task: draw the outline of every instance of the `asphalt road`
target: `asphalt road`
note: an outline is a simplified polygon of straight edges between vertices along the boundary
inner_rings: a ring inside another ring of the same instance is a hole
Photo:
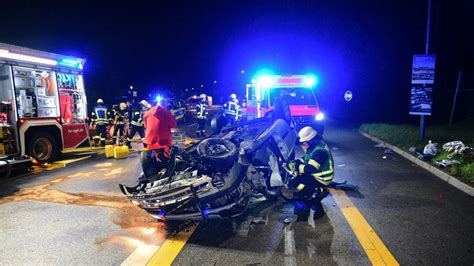
[[[107,159],[100,156],[78,162],[61,169],[0,181],[0,236],[2,244],[0,251],[0,264],[22,265],[26,264],[81,265],[118,265],[143,265],[153,257],[162,256],[178,265],[267,265],[369,265],[373,262],[373,250],[367,248],[367,239],[379,239],[383,244],[372,243],[376,250],[385,249],[402,265],[474,265],[474,202],[472,198],[397,155],[390,155],[384,160],[383,149],[375,148],[373,143],[352,129],[329,127],[325,134],[333,152],[336,168],[336,181],[347,180],[361,188],[359,193],[347,192],[348,202],[354,205],[341,204],[343,197],[336,192],[322,201],[323,210],[312,227],[305,219],[305,206],[297,205],[300,220],[286,227],[281,220],[293,207],[283,201],[257,203],[246,215],[237,219],[200,223],[184,245],[176,245],[168,253],[157,253],[178,234],[186,231],[187,225],[181,227],[156,221],[124,198],[118,189],[117,183],[133,184],[140,171],[138,154],[131,154],[129,158],[121,160]],[[366,239],[357,229],[369,225],[371,235]],[[190,134],[195,130],[189,125],[183,129]]]

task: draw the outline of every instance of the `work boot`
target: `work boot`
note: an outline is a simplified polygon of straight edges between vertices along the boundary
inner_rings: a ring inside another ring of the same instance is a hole
[[[293,214],[291,215],[290,215],[284,218],[283,222],[286,224],[290,224],[296,221],[298,217],[296,216],[298,215]]]

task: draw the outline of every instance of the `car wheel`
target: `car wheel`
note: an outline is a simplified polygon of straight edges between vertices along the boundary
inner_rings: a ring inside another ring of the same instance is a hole
[[[198,144],[197,151],[200,156],[203,160],[211,165],[216,168],[227,168],[233,165],[236,160],[237,160],[238,154],[237,146],[233,143],[227,140],[216,138],[209,138],[204,140]]]
[[[29,141],[28,150],[27,154],[31,156],[41,163],[45,163],[46,162],[50,163],[56,160],[59,154],[59,151],[57,143],[51,135],[46,133],[37,133],[32,136]]]

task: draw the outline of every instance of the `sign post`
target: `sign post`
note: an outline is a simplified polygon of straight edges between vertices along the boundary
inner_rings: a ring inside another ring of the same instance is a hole
[[[431,0],[428,0],[428,15],[426,21],[426,29],[425,50],[425,55],[429,56],[428,55],[430,45],[430,41],[431,19]],[[423,114],[419,114],[420,116],[420,132],[419,139],[422,140],[425,138],[425,115]],[[414,55],[413,60],[412,81],[412,85],[416,83],[413,83],[413,79],[415,71],[415,56]],[[434,58],[433,60],[433,74],[432,78],[433,83],[430,84],[434,84]],[[419,89],[417,90],[412,88],[412,99],[413,97],[413,93],[415,90],[415,92],[419,91]],[[411,113],[411,107],[412,103],[410,103],[410,115]],[[431,116],[431,103],[430,105],[430,110],[429,112]],[[433,88],[431,86],[431,92],[432,92]],[[431,100],[431,93],[430,94],[429,96]],[[420,83],[423,84],[425,83]]]
[[[425,134],[424,117],[432,114],[432,94],[434,82],[435,68],[435,55],[414,55],[413,58],[411,89],[410,106],[409,115],[420,115],[420,132],[419,139],[423,140]]]

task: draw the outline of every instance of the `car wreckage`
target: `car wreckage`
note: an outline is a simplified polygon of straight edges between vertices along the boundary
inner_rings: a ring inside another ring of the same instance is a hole
[[[141,153],[143,173],[136,186],[130,187],[120,184],[120,188],[130,201],[144,209],[152,216],[161,220],[201,220],[236,217],[244,213],[250,204],[252,197],[264,195],[267,199],[277,197],[290,176],[286,163],[295,158],[295,147],[297,140],[297,135],[294,129],[285,120],[273,118],[269,116],[230,126],[225,127],[216,134],[185,149],[171,146],[168,158],[150,151]],[[331,187],[339,188],[358,189],[355,186],[332,182]]]
[[[223,128],[220,132],[185,149],[172,146],[166,162],[161,162],[150,152],[141,154],[142,164],[144,172],[137,186],[131,187],[120,184],[120,189],[134,204],[138,205],[156,218],[163,220],[196,220],[233,217],[242,214],[248,207],[250,198],[254,195],[260,193],[267,197],[272,197],[278,194],[281,187],[288,175],[282,166],[286,162],[294,158],[297,136],[294,130],[284,120],[278,119],[274,121],[269,118],[263,118],[232,126]]]

